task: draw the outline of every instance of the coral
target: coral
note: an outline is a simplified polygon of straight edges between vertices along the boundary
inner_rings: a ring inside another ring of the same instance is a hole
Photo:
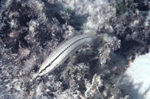
[[[115,0],[83,0],[82,2],[79,0],[1,0],[0,19],[0,91],[0,97],[6,97],[15,99],[20,98],[43,98],[47,99],[52,98],[75,98],[80,99],[89,98],[98,99],[96,98],[109,99],[127,99],[128,95],[123,93],[119,88],[118,85],[120,78],[128,66],[128,60],[133,60],[136,54],[140,54],[147,53],[149,50],[150,33],[149,22],[149,13],[148,8],[145,4],[145,8],[141,8],[142,3],[138,0],[126,0],[126,2],[118,2]],[[41,64],[45,59],[59,44],[75,35],[79,35],[88,32],[93,30],[96,34],[98,39],[93,42],[93,45],[86,44],[73,55],[66,60],[60,67],[51,73],[44,76],[34,81],[31,80],[33,74],[39,70]],[[142,10],[146,8],[146,12]],[[148,1],[145,0],[147,5]],[[137,6],[134,5],[136,2]]]

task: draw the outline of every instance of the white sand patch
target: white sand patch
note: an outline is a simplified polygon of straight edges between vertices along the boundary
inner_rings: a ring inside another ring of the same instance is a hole
[[[130,66],[127,70],[124,75],[125,76],[121,82],[121,88],[128,94],[129,94],[131,99],[150,99],[150,53],[147,54],[136,57],[136,58],[131,64],[130,62]]]

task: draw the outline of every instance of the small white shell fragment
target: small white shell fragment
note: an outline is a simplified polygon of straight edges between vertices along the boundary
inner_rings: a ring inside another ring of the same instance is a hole
[[[37,97],[42,95],[43,94],[42,90],[43,92],[43,82],[42,82],[37,86],[36,91],[36,93]]]
[[[136,57],[134,61],[131,63],[130,64],[130,65],[127,70],[124,74],[124,75],[123,79],[122,79],[120,84],[121,88],[124,92],[130,96],[130,99],[150,99],[150,53]]]

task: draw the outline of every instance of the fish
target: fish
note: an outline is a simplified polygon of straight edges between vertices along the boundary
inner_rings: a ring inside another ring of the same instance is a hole
[[[58,46],[46,59],[42,64],[40,67],[38,72],[33,75],[33,79],[37,79],[37,78],[42,76],[53,71],[54,70],[63,63],[66,59],[72,55],[84,45],[87,44],[91,44],[96,37],[95,33],[85,33],[81,35],[77,35],[69,39],[63,43]]]

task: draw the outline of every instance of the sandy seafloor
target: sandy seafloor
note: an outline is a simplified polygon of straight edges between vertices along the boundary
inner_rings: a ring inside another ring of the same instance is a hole
[[[150,65],[149,59],[150,45],[150,0],[0,0],[0,99],[150,99],[150,71],[149,73]],[[87,33],[94,33],[97,37],[92,44],[86,44],[73,54],[55,70],[35,80],[32,80],[33,75],[37,73],[43,61],[62,43],[76,35],[81,35]]]

